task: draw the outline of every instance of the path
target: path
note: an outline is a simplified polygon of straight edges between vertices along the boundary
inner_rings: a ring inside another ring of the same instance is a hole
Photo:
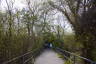
[[[34,64],[64,64],[64,61],[60,58],[59,58],[57,53],[51,50],[45,50],[40,56],[36,58],[36,60]]]

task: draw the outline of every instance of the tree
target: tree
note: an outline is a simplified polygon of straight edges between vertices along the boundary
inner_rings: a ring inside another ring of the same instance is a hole
[[[56,2],[55,3],[51,1],[49,1],[49,3],[51,6],[64,14],[68,20],[70,24],[72,24],[74,30],[77,38],[77,40],[81,42],[83,46],[82,51],[83,56],[87,58],[89,58],[93,60],[95,59],[93,59],[94,57],[93,52],[95,55],[95,51],[92,51],[95,46],[94,47],[95,41],[95,35],[94,37],[95,33],[95,28],[94,30],[95,26],[95,21],[94,17],[95,11],[92,10],[93,8],[95,10],[95,6],[96,4],[94,0],[90,1],[92,0],[56,0]],[[94,23],[93,21],[94,19]]]

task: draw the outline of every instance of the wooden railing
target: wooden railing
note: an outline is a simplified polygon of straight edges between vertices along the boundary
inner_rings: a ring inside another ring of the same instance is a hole
[[[29,61],[31,61],[31,64],[35,64],[34,63],[34,56],[35,56],[39,53],[38,52],[42,51],[42,49],[37,49],[30,51],[24,54],[9,60],[2,63],[3,64],[17,64],[19,63],[17,62],[22,62],[18,64],[25,64],[27,63],[28,64]],[[51,48],[58,52],[60,52],[63,56],[64,54],[65,60],[71,60],[72,62],[72,64],[79,64],[79,62],[78,61],[83,60],[89,63],[90,64],[96,64],[96,62],[93,61],[87,58],[80,56],[76,54],[62,49],[57,47],[50,46],[48,45],[49,46],[45,45],[46,46],[49,48]],[[42,46],[42,48],[43,48],[43,47]],[[79,59],[80,59],[81,60],[79,60]],[[32,62],[33,62],[33,63],[32,63]]]
[[[72,62],[72,64],[83,64],[78,62],[80,62],[80,60],[82,60],[88,62],[85,64],[89,63],[87,64],[96,64],[96,62],[95,62],[90,59],[80,56],[76,54],[62,49],[57,47],[51,47],[53,48],[57,51],[63,54],[61,55],[64,55],[65,59],[73,61]]]
[[[30,61],[30,64],[34,64],[34,60],[35,56],[39,54],[41,49],[36,49],[31,51],[30,51],[22,55],[21,55],[9,60],[2,63],[0,64],[28,64]]]

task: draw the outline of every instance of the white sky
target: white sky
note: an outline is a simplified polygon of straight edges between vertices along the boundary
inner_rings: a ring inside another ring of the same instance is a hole
[[[68,23],[67,19],[64,17],[64,15],[62,15],[61,13],[58,13],[54,17],[57,18],[56,21],[54,21],[57,26],[59,23],[58,22],[60,22],[61,26],[64,27],[66,33],[72,33],[73,32],[70,24]],[[65,26],[65,27],[64,26]]]
[[[62,26],[63,26],[65,20],[66,27],[65,25],[65,29],[67,33],[72,33],[72,30],[70,25],[64,17],[65,16],[63,16],[59,13],[54,16],[54,17],[59,19],[54,22],[56,23],[54,24],[58,24],[58,20],[60,21]],[[15,1],[14,4],[13,10],[15,8],[21,9],[26,8],[26,0],[7,0],[8,2],[11,1]],[[7,7],[6,0],[0,0],[2,1],[1,4],[1,10],[4,10],[2,11],[6,10]],[[41,2],[46,0],[30,0],[34,2],[34,1],[37,2]],[[10,5],[11,5],[11,4],[10,3]]]
[[[25,0],[7,0],[10,5],[11,5],[10,2],[11,1],[16,1],[14,3],[14,7],[12,8],[16,8],[21,9],[25,7],[26,7],[26,5]],[[6,0],[1,0],[1,9],[4,10],[7,8]]]

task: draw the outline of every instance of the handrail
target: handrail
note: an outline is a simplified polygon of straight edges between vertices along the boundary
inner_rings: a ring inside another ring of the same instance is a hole
[[[91,63],[92,64],[96,64],[96,62],[93,61],[87,58],[80,56],[76,54],[62,49],[58,47],[51,47],[49,48],[54,48],[56,50],[60,52],[69,54],[70,55],[74,55],[72,56],[77,57],[87,61]],[[10,60],[4,62],[1,64],[7,64],[13,61],[18,60],[18,59],[23,57],[29,54],[33,53],[39,49],[37,47],[37,49],[30,51],[22,55],[16,57]],[[24,61],[24,64],[29,61],[29,60],[33,58],[33,56],[31,56],[31,57]],[[66,57],[68,58],[67,55]],[[74,64],[75,64],[75,63],[74,62]]]
[[[33,52],[37,51],[37,49],[30,51],[22,55],[16,57],[10,60],[4,62],[1,64],[7,64],[18,59],[27,55],[31,53],[35,53]]]
[[[62,52],[65,52],[76,57],[80,58],[89,62],[92,64],[96,64],[96,62],[93,61],[87,58],[83,57],[71,52],[64,50],[60,48],[56,47],[55,49],[56,49]]]
[[[29,58],[30,59],[25,60],[23,64],[27,63],[29,61],[33,58],[33,56]]]

